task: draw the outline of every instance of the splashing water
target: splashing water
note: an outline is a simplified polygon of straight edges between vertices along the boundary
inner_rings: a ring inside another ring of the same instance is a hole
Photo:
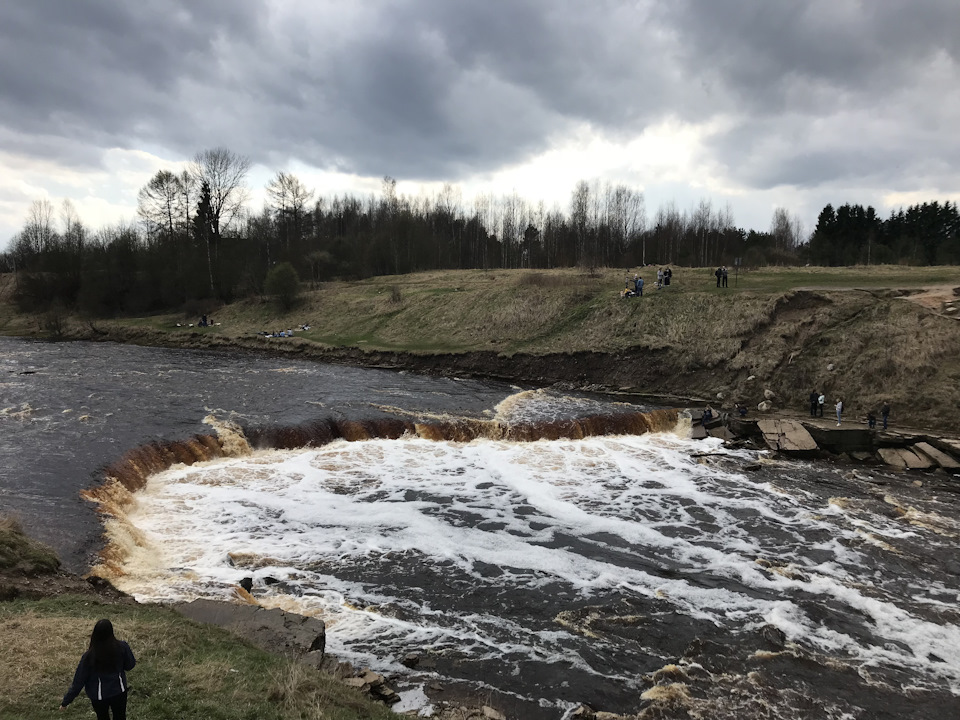
[[[949,606],[960,598],[956,585],[934,575],[902,586],[883,572],[924,540],[934,552],[951,546],[949,534],[929,532],[918,522],[951,524],[931,511],[901,512],[895,520],[876,511],[885,501],[839,502],[804,480],[802,466],[771,466],[757,477],[741,473],[738,464],[753,457],[744,452],[723,450],[717,441],[695,443],[670,434],[517,442],[479,438],[467,443],[408,436],[359,442],[334,441],[320,448],[256,452],[155,474],[107,525],[114,559],[100,571],[142,601],[230,598],[241,577],[254,577],[254,594],[262,604],[319,615],[328,623],[328,647],[339,656],[386,671],[403,672],[398,660],[410,651],[430,653],[442,674],[477,682],[560,711],[581,699],[628,710],[633,705],[643,676],[678,658],[695,637],[714,637],[733,643],[767,625],[777,626],[792,643],[893,683],[960,691],[960,634]],[[699,465],[693,453],[710,449],[717,462]]]

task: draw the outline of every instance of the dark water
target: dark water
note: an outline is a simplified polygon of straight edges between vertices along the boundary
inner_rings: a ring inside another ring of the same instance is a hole
[[[241,576],[254,577],[254,594],[265,604],[321,612],[330,626],[328,647],[339,655],[397,676],[401,688],[441,682],[450,696],[460,686],[510,711],[510,717],[556,720],[581,701],[613,712],[635,712],[659,700],[654,718],[960,718],[960,498],[956,481],[944,476],[822,463],[763,461],[761,471],[744,472],[759,454],[663,434],[517,443],[499,439],[457,443],[410,437],[243,456],[162,473],[141,495],[128,520],[147,541],[131,548],[122,586],[145,601],[229,596]],[[77,569],[88,562],[102,530],[91,508],[76,494],[100,478],[98,470],[135,446],[212,431],[202,421],[209,414],[247,427],[309,423],[319,418],[464,417],[527,423],[624,408],[609,401],[547,393],[524,393],[503,384],[430,378],[257,357],[89,344],[55,345],[0,339],[0,496],[34,534],[54,545]],[[413,651],[425,665],[408,672],[398,660]]]
[[[383,415],[378,405],[478,416],[515,391],[505,384],[428,378],[414,375],[264,357],[95,343],[45,343],[0,337],[0,508],[22,516],[33,534],[56,549],[70,569],[86,570],[99,543],[101,528],[92,505],[79,499],[79,491],[102,481],[101,469],[134,447],[153,441],[174,440],[214,431],[202,421],[210,413],[246,426],[293,425],[319,417],[357,418]]]

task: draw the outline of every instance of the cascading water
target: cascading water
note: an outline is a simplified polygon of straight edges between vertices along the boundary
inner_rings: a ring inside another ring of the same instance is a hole
[[[957,487],[949,478],[819,462],[785,462],[672,432],[678,416],[623,403],[471,381],[428,378],[267,358],[88,344],[52,345],[0,339],[0,501],[76,566],[100,534],[92,514],[76,495],[106,475],[117,479],[91,491],[107,512],[108,541],[99,570],[143,599],[231,598],[241,577],[254,577],[253,597],[263,604],[319,614],[329,623],[328,650],[398,676],[411,686],[467,687],[524,719],[559,718],[579,701],[614,712],[634,712],[655,701],[659,717],[762,718],[944,718],[957,713],[960,684],[960,564],[955,550],[960,527]],[[413,671],[398,662],[411,651],[422,659]]]
[[[843,667],[880,682],[960,692],[960,632],[947,605],[958,597],[956,587],[933,581],[901,587],[884,573],[923,543],[930,554],[949,553],[960,531],[957,521],[927,510],[884,511],[902,506],[885,492],[855,502],[826,495],[805,479],[804,465],[768,463],[758,474],[741,471],[756,453],[724,449],[717,440],[695,443],[671,432],[606,435],[621,425],[664,430],[677,424],[675,412],[599,414],[585,399],[540,392],[509,397],[491,420],[369,423],[348,442],[322,422],[324,445],[307,449],[251,451],[233,428],[219,427],[222,444],[240,449],[234,457],[172,468],[156,475],[107,522],[110,562],[99,571],[143,601],[235,598],[238,580],[252,576],[257,603],[321,616],[328,624],[328,648],[339,657],[389,673],[404,673],[411,685],[426,677],[399,664],[409,652],[429,657],[433,672],[506,697],[555,719],[579,702],[622,712],[636,710],[649,675],[678,662],[697,639],[750,650],[762,668],[763,647],[752,647],[755,638],[777,631],[810,662]],[[726,687],[713,682],[700,698],[679,699],[723,717]],[[848,711],[829,696],[817,702],[825,715]],[[539,431],[555,437],[561,427],[567,438],[531,440]]]

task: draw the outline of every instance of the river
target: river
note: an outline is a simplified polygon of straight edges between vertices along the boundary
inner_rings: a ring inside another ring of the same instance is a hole
[[[833,463],[777,461],[757,451],[686,439],[682,425],[675,431],[516,441],[492,434],[463,442],[430,431],[296,449],[247,451],[158,473],[109,527],[115,583],[145,602],[232,597],[240,578],[253,578],[253,594],[262,604],[318,615],[328,623],[328,652],[393,676],[401,692],[416,698],[432,686],[465,688],[521,718],[559,719],[581,702],[613,712],[635,712],[660,697],[665,717],[808,718],[950,717],[960,706],[960,560],[960,505],[951,479]],[[0,338],[0,504],[19,515],[30,533],[51,544],[74,570],[89,567],[103,541],[101,520],[79,493],[102,480],[103,468],[136,447],[205,433],[237,436],[325,421],[400,419],[433,427],[465,422],[531,429],[577,418],[620,417],[652,410],[619,400],[473,380],[436,378],[259,356],[80,343],[57,344]],[[410,653],[421,659],[412,671],[400,663]]]

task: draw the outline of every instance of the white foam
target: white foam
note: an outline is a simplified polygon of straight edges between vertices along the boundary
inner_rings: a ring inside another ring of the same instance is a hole
[[[175,468],[151,479],[127,517],[146,537],[145,547],[132,555],[118,584],[144,601],[227,596],[242,576],[273,577],[296,587],[303,596],[282,598],[276,587],[256,591],[267,602],[294,602],[299,609],[323,615],[330,625],[329,644],[335,653],[369,663],[375,647],[394,671],[400,667],[390,648],[454,647],[477,658],[521,656],[541,662],[562,662],[600,675],[571,650],[567,631],[541,632],[497,616],[495,606],[482,613],[432,610],[430,592],[394,592],[383,578],[391,558],[413,558],[427,568],[451,567],[476,585],[533,593],[558,586],[588,599],[614,589],[669,603],[679,612],[729,628],[774,623],[792,639],[872,665],[892,665],[935,675],[960,693],[960,629],[920,619],[902,606],[916,594],[928,608],[943,602],[917,586],[898,599],[879,586],[867,558],[854,548],[863,529],[897,539],[912,535],[875,516],[852,523],[848,515],[804,492],[789,493],[744,475],[696,464],[690,453],[704,448],[668,434],[527,443],[476,441],[465,445],[409,438],[332,444],[319,449],[261,453],[188,468]],[[871,647],[808,617],[790,595],[795,592],[825,598],[866,619],[871,632],[887,644]],[[231,567],[228,553],[246,553],[260,559],[250,567]],[[400,616],[363,608],[380,605],[397,607]],[[702,584],[685,578],[722,577],[724,582]],[[774,571],[762,569],[757,558],[776,560]],[[503,571],[488,578],[481,568],[492,565]],[[721,453],[720,443],[710,440],[707,447]],[[938,597],[955,592],[941,587]]]

